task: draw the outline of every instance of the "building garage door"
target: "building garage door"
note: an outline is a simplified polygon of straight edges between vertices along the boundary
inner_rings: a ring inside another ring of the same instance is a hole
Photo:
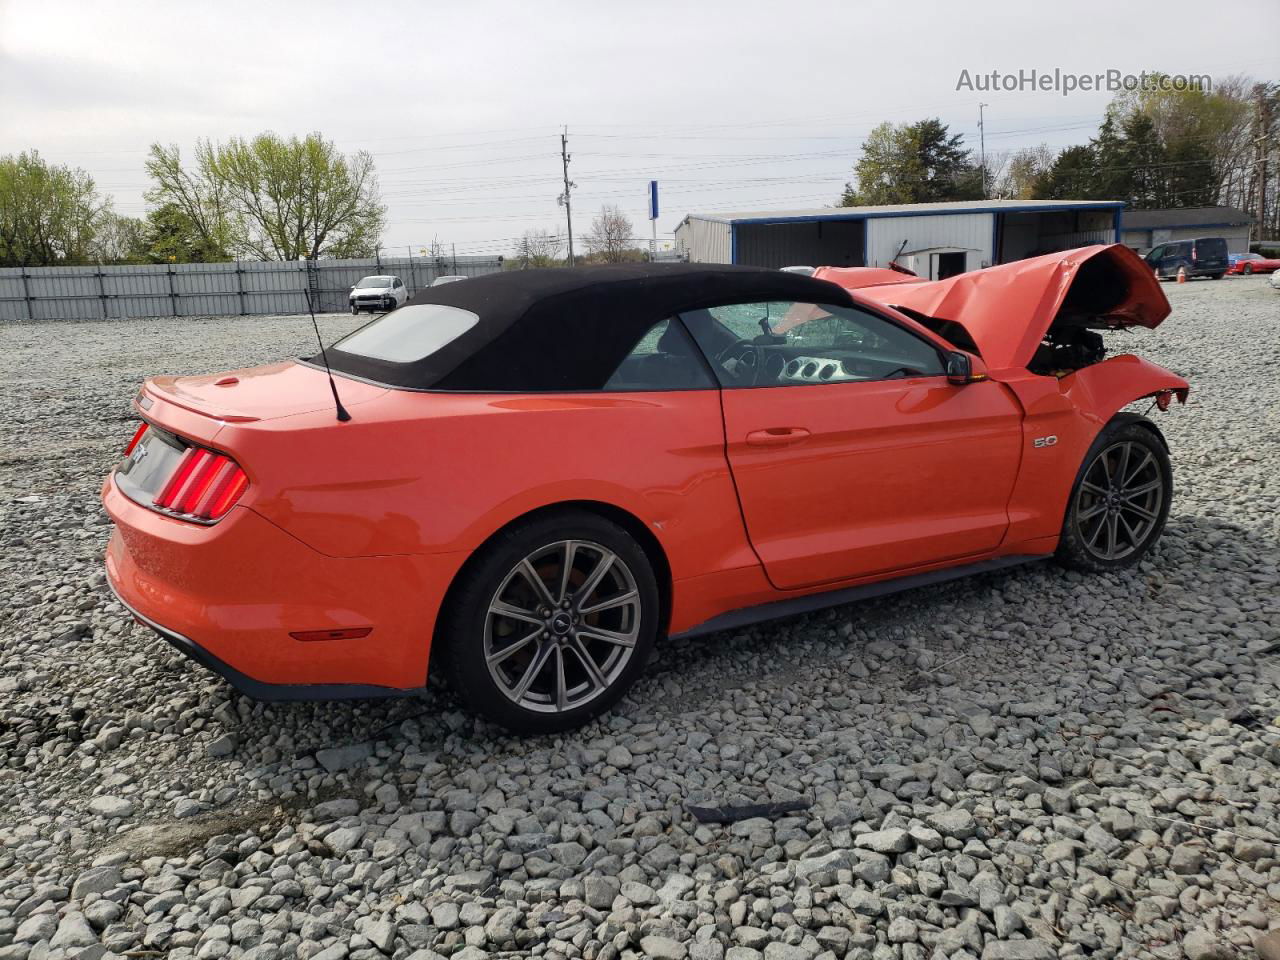
[[[779,223],[743,223],[734,225],[735,263],[775,268],[796,265],[825,266],[864,266],[864,222],[860,219]]]

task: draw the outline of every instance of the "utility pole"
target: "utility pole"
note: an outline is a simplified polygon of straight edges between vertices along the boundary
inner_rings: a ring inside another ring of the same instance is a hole
[[[558,201],[564,206],[566,214],[567,236],[567,262],[569,266],[575,266],[571,212],[571,189],[577,185],[569,181],[568,168],[570,157],[567,151],[567,125],[561,134],[561,147],[564,191]]]
[[[987,178],[987,174],[985,162],[985,143],[984,108],[988,104],[980,102],[979,104],[980,160],[980,166],[982,186],[982,193],[983,199],[988,199]]]

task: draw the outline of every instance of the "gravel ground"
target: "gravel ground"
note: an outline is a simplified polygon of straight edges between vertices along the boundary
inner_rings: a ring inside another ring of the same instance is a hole
[[[591,958],[1013,960],[1061,957],[1248,957],[1280,918],[1280,298],[1261,277],[1166,286],[1175,314],[1159,331],[1118,338],[1192,379],[1191,404],[1158,419],[1172,444],[1178,491],[1162,545],[1135,571],[1087,578],[1042,564],[663,648],[646,676],[613,714],[572,735],[519,742],[473,720],[440,688],[418,701],[263,706],[241,698],[129,620],[105,588],[100,559],[108,531],[97,488],[131,431],[128,401],[145,374],[211,372],[311,350],[305,317],[0,326],[0,711],[0,959],[143,957],[462,960],[493,955]],[[725,826],[696,824],[684,804],[801,799],[809,809]],[[328,317],[329,335],[350,327],[349,318]]]

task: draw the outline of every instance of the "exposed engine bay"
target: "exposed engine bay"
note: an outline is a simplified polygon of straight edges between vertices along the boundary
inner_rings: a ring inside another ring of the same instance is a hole
[[[1096,257],[1085,261],[1078,270],[1044,338],[1027,366],[1031,372],[1060,378],[1074,371],[1104,361],[1106,353],[1103,337],[1095,331],[1099,329],[1116,329],[1120,326],[1111,313],[1127,302],[1134,292],[1129,275],[1108,257]]]
[[[1082,326],[1055,326],[1050,329],[1028,365],[1032,373],[1060,378],[1076,370],[1101,362],[1105,359],[1106,349],[1101,334]]]

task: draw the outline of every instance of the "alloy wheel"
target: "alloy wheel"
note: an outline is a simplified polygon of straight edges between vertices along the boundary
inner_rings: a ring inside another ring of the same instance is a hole
[[[1082,479],[1076,501],[1076,523],[1081,541],[1088,552],[1099,559],[1109,561],[1121,560],[1141,548],[1159,522],[1166,494],[1164,474],[1154,453],[1141,443],[1126,440],[1109,445],[1095,457]]]
[[[630,663],[640,634],[642,607],[635,576],[619,555],[600,544],[585,540],[564,540],[548,544],[527,555],[507,573],[489,603],[484,627],[484,656],[490,676],[506,698],[523,709],[552,714],[578,708],[606,693]]]

